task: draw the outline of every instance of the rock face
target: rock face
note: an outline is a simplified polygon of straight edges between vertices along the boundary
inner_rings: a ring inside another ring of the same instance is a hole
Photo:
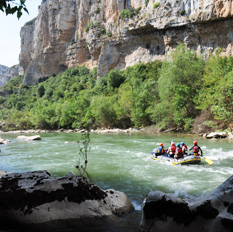
[[[202,0],[198,1],[190,0],[184,1],[162,0],[158,1],[132,0],[91,0],[87,1],[83,0],[58,1],[52,0],[44,0],[40,7],[38,17],[25,25],[21,30],[21,44],[20,65],[23,67],[25,74],[24,84],[31,84],[37,82],[41,77],[50,76],[58,73],[69,67],[73,67],[79,65],[85,65],[90,68],[97,67],[97,72],[99,76],[106,75],[112,68],[123,69],[141,62],[147,62],[161,59],[180,43],[183,43],[189,48],[193,49],[204,58],[208,57],[210,52],[215,52],[217,48],[221,48],[223,54],[228,56],[233,55],[233,4],[231,0]],[[119,16],[122,10],[129,10],[134,9],[135,16],[131,18],[119,19]]]
[[[14,66],[8,68],[5,75],[6,77],[6,81],[8,81],[12,78],[16,76],[19,76],[24,74],[23,69],[22,67],[18,65],[14,65]]]
[[[14,65],[14,66],[8,68],[7,66],[0,65],[0,87],[5,85],[10,79],[16,76],[23,75],[23,69],[22,67],[18,65]]]
[[[123,214],[129,213],[134,208],[124,193],[113,190],[108,190],[104,191],[95,185],[86,183],[88,182],[84,178],[78,177],[70,173],[63,177],[59,178],[51,177],[49,173],[45,171],[35,171],[37,172],[20,173],[13,173],[2,176],[0,180],[0,215],[1,221],[3,217],[26,226],[47,227],[68,226],[70,227],[74,226],[78,228],[97,226],[97,224],[106,223],[113,224],[117,217]]]
[[[143,232],[148,231],[152,232],[157,231],[164,232],[162,231],[191,232],[199,231],[206,232],[233,231],[233,176],[232,176],[216,189],[211,195],[191,200],[184,200],[170,196],[164,193],[158,191],[149,193],[143,204],[143,214],[140,226],[140,231]]]
[[[2,85],[6,84],[6,80],[5,75],[8,68],[7,66],[1,65],[0,66],[0,86],[4,86]]]

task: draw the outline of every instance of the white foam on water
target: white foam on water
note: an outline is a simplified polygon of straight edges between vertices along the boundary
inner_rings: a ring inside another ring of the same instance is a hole
[[[173,194],[172,192],[172,196],[178,197],[183,199],[188,198],[188,199],[193,198],[195,198],[193,196],[187,193],[187,190],[180,189],[182,190],[176,190]],[[190,189],[192,189],[191,187]]]
[[[232,175],[233,175],[233,168],[231,167],[219,167],[217,168],[213,167],[208,169],[208,173],[216,174],[220,174],[225,176]]]
[[[145,153],[141,152],[136,152],[138,153],[133,153],[136,157],[141,158],[141,157],[145,157]]]
[[[142,205],[137,203],[136,201],[131,201],[132,205],[133,205],[135,210],[140,211],[142,209]]]
[[[221,147],[217,148],[210,148],[205,150],[207,151],[203,151],[203,153],[204,157],[205,157],[214,161],[215,159],[216,161],[219,160],[232,159],[233,159],[233,150],[227,151],[223,151],[223,148]]]

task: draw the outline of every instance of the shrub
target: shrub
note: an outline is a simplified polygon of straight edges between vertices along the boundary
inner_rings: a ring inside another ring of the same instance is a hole
[[[119,70],[115,69],[113,70],[111,70],[107,76],[107,83],[109,90],[112,90],[116,88],[120,88],[119,87],[124,81],[124,77]]]
[[[102,34],[103,35],[106,34],[106,30],[104,26],[102,24],[101,26],[97,28],[97,37],[100,38]]]
[[[88,32],[90,28],[91,30],[93,27],[93,21],[89,21],[88,25],[86,26],[84,30],[86,31],[84,32]]]
[[[181,15],[184,16],[186,12],[184,8],[181,12]]]
[[[114,126],[117,120],[117,117],[116,112],[114,108],[114,104],[117,102],[114,99],[114,97],[105,96],[101,95],[103,96],[98,96],[94,97],[91,103],[91,109],[97,123],[101,126],[107,127],[111,126],[110,127]]]
[[[107,31],[106,35],[108,36],[106,37],[112,37],[112,33],[113,32]]]
[[[85,28],[85,32],[88,32],[90,28],[90,26],[88,24]]]
[[[38,97],[42,97],[45,93],[45,89],[43,85],[39,85],[37,92],[38,96]]]
[[[5,89],[7,88],[11,91],[13,92],[16,88],[17,89],[21,88],[22,83],[24,78],[24,76],[17,76],[13,78],[12,78],[8,81],[6,85],[5,85],[0,89]]]
[[[36,21],[37,17],[36,17],[31,20],[27,22],[26,22],[24,26],[28,26],[31,25]]]
[[[6,99],[4,97],[0,96],[0,104],[3,104],[4,103]]]
[[[100,7],[97,7],[97,8],[95,12],[97,14],[101,13],[100,12]]]
[[[153,5],[153,9],[155,9],[160,6],[160,3],[158,2],[154,4]]]
[[[132,18],[138,14],[141,9],[141,7],[139,7],[136,9],[132,8],[128,9],[124,9],[120,12],[119,19],[123,19],[123,20],[127,18]]]

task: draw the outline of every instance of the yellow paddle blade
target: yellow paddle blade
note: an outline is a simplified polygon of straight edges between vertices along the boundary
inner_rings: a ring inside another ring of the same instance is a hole
[[[203,157],[208,164],[213,164],[213,161],[209,159],[208,159],[205,157]]]

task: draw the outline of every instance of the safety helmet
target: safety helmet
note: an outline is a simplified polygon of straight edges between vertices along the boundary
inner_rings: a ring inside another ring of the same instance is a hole
[[[163,143],[160,143],[160,146],[163,146]]]
[[[171,144],[173,146],[175,146],[175,142],[172,141]]]
[[[178,147],[180,147],[180,144],[178,143],[175,145]]]
[[[171,141],[170,144],[174,143],[174,141]]]
[[[197,141],[194,141],[193,144],[196,145],[197,145]]]
[[[181,145],[185,145],[185,143],[183,142],[181,142]]]

